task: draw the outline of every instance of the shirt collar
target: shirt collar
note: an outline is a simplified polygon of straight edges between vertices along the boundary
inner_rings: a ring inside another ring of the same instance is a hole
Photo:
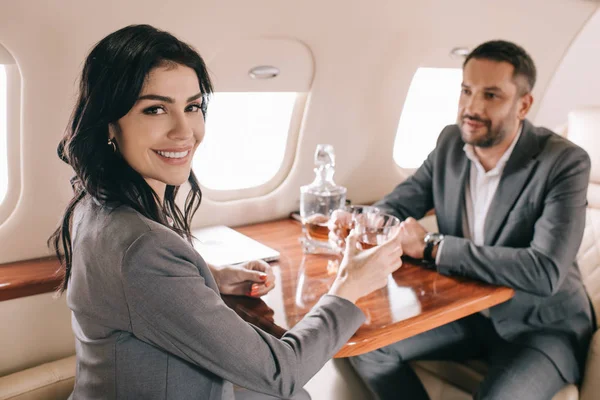
[[[491,174],[500,173],[503,169],[514,149],[522,132],[523,128],[523,124],[521,123],[517,134],[509,147],[498,161],[497,165],[491,170],[486,173]],[[470,160],[478,166],[478,168],[483,168],[474,150],[473,145],[464,143],[463,150],[469,160]]]

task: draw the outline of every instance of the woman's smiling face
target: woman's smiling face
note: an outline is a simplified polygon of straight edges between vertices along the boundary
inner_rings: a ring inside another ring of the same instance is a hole
[[[186,182],[190,174],[193,156],[204,136],[205,128],[204,119],[201,109],[203,99],[196,73],[193,69],[177,64],[168,64],[153,69],[148,75],[137,101],[127,114],[120,119],[111,127],[109,137],[117,143],[118,150],[127,163],[142,176],[162,200],[167,185],[177,186]]]

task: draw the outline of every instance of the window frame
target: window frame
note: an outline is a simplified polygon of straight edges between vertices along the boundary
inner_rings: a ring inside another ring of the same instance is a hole
[[[444,127],[453,123],[456,123],[456,118],[448,124],[441,127],[435,138],[434,145],[425,155],[421,163],[414,167],[405,167],[400,165],[395,158],[395,151],[399,136],[399,130],[403,115],[406,109],[407,102],[411,99],[409,99],[410,90],[419,71],[423,69],[436,70],[460,70],[462,75],[462,68],[454,66],[430,66],[420,65],[415,70],[410,81],[404,102],[403,103],[402,108],[397,121],[392,150],[392,159],[395,166],[399,172],[403,174],[407,172],[410,174],[414,173],[422,164],[430,153],[435,149],[435,144],[439,135]],[[458,105],[460,93],[460,86],[457,87],[457,94],[456,107],[458,112],[459,103]]]
[[[207,66],[210,72],[214,92],[293,92],[297,94],[287,132],[280,132],[287,135],[281,164],[272,178],[260,185],[248,188],[219,190],[207,188],[200,183],[204,199],[215,202],[226,202],[265,197],[278,189],[290,175],[298,150],[298,142],[307,111],[315,73],[315,60],[310,47],[305,43],[295,38],[259,38],[235,38],[224,40],[219,46],[219,50],[207,59]],[[256,66],[274,66],[281,72],[271,79],[254,79],[249,72]],[[210,104],[208,115],[210,119]]]
[[[7,84],[7,108],[6,113],[7,117],[6,126],[7,172],[8,182],[6,196],[0,204],[0,226],[6,222],[15,210],[19,199],[21,195],[21,153],[20,149],[21,131],[21,102],[22,80],[20,70],[17,64],[7,51],[0,44],[0,51],[3,51],[3,65],[5,68]]]
[[[272,178],[260,185],[252,187],[239,189],[219,190],[207,188],[200,183],[201,188],[203,195],[203,199],[208,199],[217,202],[224,202],[259,197],[266,195],[276,190],[284,181],[288,177],[293,165],[299,137],[309,96],[308,92],[297,92],[289,124],[283,158],[279,168]]]

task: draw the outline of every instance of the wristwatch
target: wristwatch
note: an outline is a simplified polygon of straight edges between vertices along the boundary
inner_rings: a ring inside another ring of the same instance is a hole
[[[435,261],[432,256],[432,253],[435,246],[440,244],[444,238],[444,235],[436,232],[430,232],[425,235],[424,239],[425,247],[423,256],[423,260],[430,263],[436,262]]]

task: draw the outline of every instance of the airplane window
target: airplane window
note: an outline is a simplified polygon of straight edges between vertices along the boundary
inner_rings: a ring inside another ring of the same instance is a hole
[[[6,196],[8,186],[7,143],[7,77],[4,65],[0,65],[0,205]]]
[[[204,187],[214,190],[236,190],[260,186],[273,178],[279,170],[284,158],[293,109],[298,94],[294,92],[216,92],[211,99],[208,108],[206,122],[206,134],[194,157],[193,167],[199,181]]]
[[[458,68],[419,68],[416,72],[411,83],[400,118],[393,150],[393,156],[396,164],[402,168],[418,168],[435,146],[436,141],[441,131],[445,126],[456,122],[462,78],[462,70]]]

